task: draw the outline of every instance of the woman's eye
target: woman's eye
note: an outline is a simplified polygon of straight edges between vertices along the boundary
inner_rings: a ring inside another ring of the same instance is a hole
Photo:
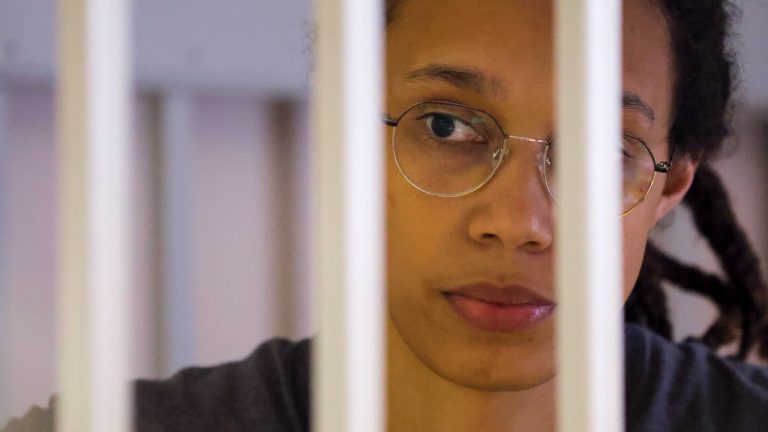
[[[628,139],[626,135],[622,135],[621,148],[621,153],[623,157],[631,157],[631,155],[628,150]]]
[[[449,141],[465,142],[469,141],[474,142],[481,142],[485,139],[479,134],[466,122],[456,117],[445,114],[430,114],[425,116],[426,126],[430,134],[439,139]]]
[[[623,157],[633,159],[637,159],[642,158],[644,154],[643,150],[645,147],[641,140],[631,135],[624,134],[622,137],[622,142],[621,149]]]

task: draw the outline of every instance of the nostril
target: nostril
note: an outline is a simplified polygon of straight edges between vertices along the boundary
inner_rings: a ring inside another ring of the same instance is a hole
[[[498,235],[491,233],[486,233],[482,234],[480,239],[481,243],[490,244],[499,243],[503,243],[501,239]]]
[[[498,244],[503,246],[504,242],[498,235],[491,233],[484,233],[484,234],[480,236],[480,243],[482,244],[489,245],[487,246]]]

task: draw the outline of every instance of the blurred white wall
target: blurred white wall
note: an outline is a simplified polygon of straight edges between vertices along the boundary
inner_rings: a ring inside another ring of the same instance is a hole
[[[1,202],[0,256],[4,261],[0,275],[0,327],[2,346],[0,355],[2,394],[0,401],[8,408],[22,409],[17,403],[46,401],[54,382],[55,347],[54,316],[56,301],[54,286],[54,187],[53,171],[54,165],[53,97],[47,88],[28,87],[23,89],[10,89],[6,91],[6,116],[0,123],[5,125],[3,149],[3,156],[0,160],[0,195]]]
[[[133,301],[134,376],[163,377],[185,365],[213,364],[244,357],[260,342],[272,336],[304,337],[310,334],[308,262],[308,162],[307,103],[310,38],[309,0],[135,1],[134,30],[136,105],[134,115],[134,205],[133,209],[135,261]],[[0,181],[0,425],[11,415],[20,415],[32,404],[44,404],[56,389],[55,292],[55,118],[54,105],[54,0],[5,0],[0,3],[0,107]]]

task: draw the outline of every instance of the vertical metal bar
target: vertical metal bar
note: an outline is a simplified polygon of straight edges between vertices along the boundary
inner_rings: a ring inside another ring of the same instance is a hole
[[[146,306],[149,316],[147,339],[140,342],[140,346],[134,346],[138,350],[142,348],[146,350],[150,377],[164,377],[168,374],[167,348],[166,337],[167,333],[166,316],[166,269],[165,254],[166,242],[163,218],[166,212],[164,176],[165,172],[163,160],[165,152],[163,145],[163,132],[162,97],[160,93],[152,93],[142,96],[145,100],[141,109],[145,117],[147,133],[147,141],[142,149],[137,149],[136,163],[146,165],[142,171],[137,165],[136,175],[143,176],[143,182],[135,182],[137,186],[141,183],[148,195],[147,202],[148,216],[145,227],[147,243],[143,246],[146,260],[148,264],[146,278],[149,288]],[[141,336],[134,334],[134,338]]]
[[[270,199],[274,206],[272,218],[275,233],[280,240],[272,246],[275,256],[275,286],[280,287],[275,299],[276,318],[275,323],[282,333],[294,337],[299,334],[297,306],[300,302],[295,272],[298,264],[295,257],[296,229],[296,207],[299,196],[297,191],[295,179],[298,173],[299,148],[296,133],[299,126],[297,120],[297,103],[293,99],[279,98],[266,101],[269,118],[269,139],[264,154],[274,168],[274,185]]]
[[[7,376],[9,372],[8,359],[8,345],[7,332],[10,324],[8,320],[9,315],[6,311],[7,299],[7,259],[7,238],[5,199],[8,185],[6,174],[9,141],[8,126],[8,98],[6,90],[0,85],[0,425],[10,413],[7,412],[9,392],[8,394]]]
[[[557,63],[557,116],[560,162],[558,169],[559,206],[557,211],[559,248],[557,253],[559,298],[558,336],[559,366],[559,430],[571,432],[615,432],[623,429],[623,386],[621,306],[622,281],[621,270],[619,184],[620,90],[620,56],[621,13],[619,0],[558,0],[557,5],[556,59]]]
[[[128,46],[129,12],[126,0],[63,0],[58,3],[59,58],[58,85],[59,171],[58,176],[59,236],[58,250],[60,309],[60,382],[61,394],[56,429],[63,432],[103,431],[128,432],[130,412],[127,379],[127,331],[129,256],[128,198],[130,153],[128,148],[129,102],[129,51]]]
[[[190,196],[191,170],[190,150],[192,133],[192,102],[189,95],[177,92],[161,94],[160,103],[160,141],[162,156],[162,206],[161,227],[163,238],[162,260],[163,264],[162,288],[163,294],[161,308],[164,324],[160,337],[159,346],[161,351],[164,374],[174,371],[187,364],[193,357],[195,329],[194,308],[194,297],[191,292],[192,288],[190,267],[191,257]]]
[[[383,21],[383,7],[380,0],[320,0],[315,2],[318,23],[316,85],[314,116],[317,141],[313,163],[316,175],[315,231],[317,235],[314,263],[319,289],[319,331],[315,355],[315,430],[322,432],[380,432],[384,430],[384,328],[383,323],[384,291],[383,250],[384,241],[383,212],[384,147],[380,140],[380,131]]]

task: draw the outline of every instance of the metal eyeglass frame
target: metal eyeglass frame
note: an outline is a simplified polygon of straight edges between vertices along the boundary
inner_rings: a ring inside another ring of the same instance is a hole
[[[539,170],[548,194],[553,201],[558,202],[548,182],[544,165],[547,159],[552,142],[548,140],[508,134],[494,116],[482,109],[468,105],[455,102],[439,100],[428,100],[416,103],[407,108],[398,116],[393,118],[386,114],[382,117],[384,124],[393,128],[391,145],[395,163],[401,175],[411,186],[427,195],[448,198],[461,197],[473,193],[487,184],[493,177],[503,162],[504,158],[508,153],[508,140],[513,139],[519,141],[536,143],[544,145],[542,161],[539,165]],[[415,108],[427,104],[439,104],[472,110],[484,114],[494,122],[504,138],[502,146],[491,155],[499,161],[486,178],[477,185],[465,191],[456,193],[443,193],[429,191],[416,184],[404,171],[399,161],[395,146],[396,138],[396,129],[402,118]],[[649,153],[653,162],[654,170],[650,184],[640,199],[630,208],[622,213],[622,217],[630,213],[642,203],[652,188],[656,178],[656,173],[668,173],[671,168],[671,162],[674,152],[674,147],[671,149],[669,161],[656,162],[655,156],[645,142],[639,140]]]

